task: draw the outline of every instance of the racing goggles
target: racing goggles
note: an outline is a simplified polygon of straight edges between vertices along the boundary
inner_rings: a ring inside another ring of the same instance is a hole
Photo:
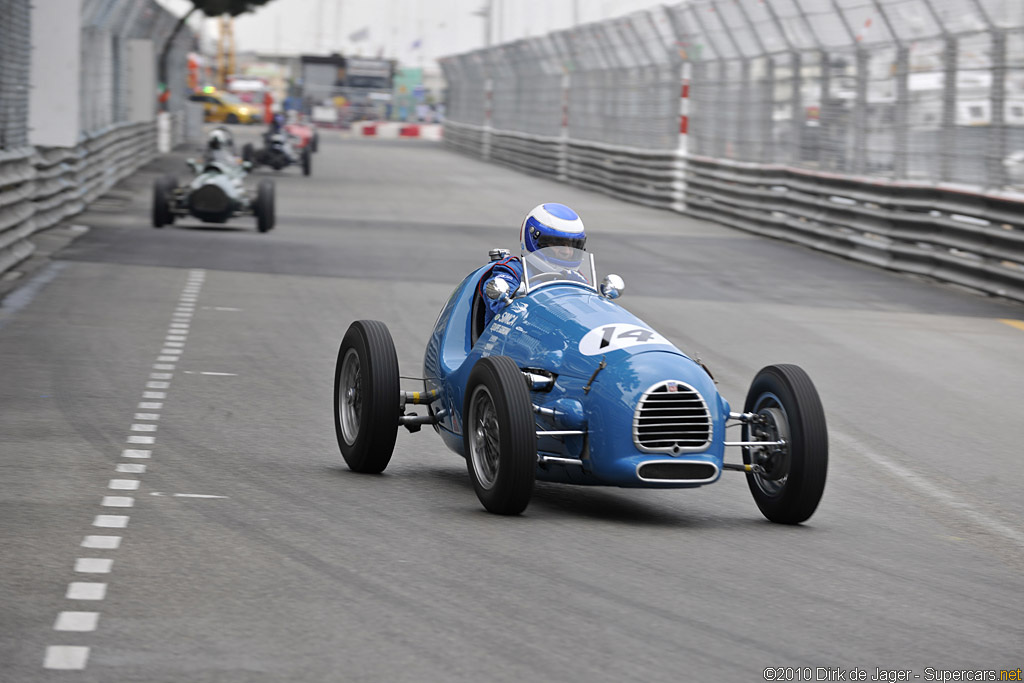
[[[534,228],[532,231],[532,237],[537,249],[556,246],[565,246],[580,250],[585,248],[586,236],[572,237],[561,235],[555,235],[545,234]]]

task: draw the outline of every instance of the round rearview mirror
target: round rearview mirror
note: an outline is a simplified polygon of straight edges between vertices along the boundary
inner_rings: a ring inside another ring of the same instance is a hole
[[[505,280],[501,278],[493,278],[486,283],[485,290],[485,295],[492,300],[502,300],[508,297],[511,288],[509,283]]]
[[[605,297],[609,299],[615,299],[620,296],[625,287],[623,279],[616,274],[608,274],[602,281],[600,287],[600,293]]]

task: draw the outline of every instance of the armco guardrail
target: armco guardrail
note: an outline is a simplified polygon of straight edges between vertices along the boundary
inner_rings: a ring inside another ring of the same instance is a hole
[[[919,184],[825,174],[782,166],[757,165],[691,156],[688,160],[686,213],[748,231],[802,244],[823,251],[898,271],[923,275],[1024,302],[1024,195],[1015,196],[1007,193],[983,193],[947,185]]]
[[[444,144],[460,152],[508,165],[531,174],[554,178],[630,201],[660,208],[681,210],[684,186],[685,160],[676,150],[651,150],[610,145],[602,143],[536,135],[459,123],[445,122]]]
[[[35,208],[32,198],[36,188],[35,180],[37,172],[33,164],[35,152],[31,146],[12,151],[0,151],[0,274],[7,271],[14,265],[31,255],[35,248],[25,239],[35,231],[35,225],[33,219]]]
[[[634,149],[563,138],[551,138],[446,121],[443,143],[461,152],[649,206],[673,210],[893,270],[922,275],[1024,302],[1024,194],[992,193],[946,184],[927,184],[835,175],[779,165],[754,164],[655,150]]]
[[[155,124],[148,123],[116,124],[92,136],[73,148],[26,148],[14,153],[0,153],[0,273],[8,271],[33,253],[34,247],[28,239],[31,235],[81,211],[93,200],[140,166],[152,159],[156,152]]]

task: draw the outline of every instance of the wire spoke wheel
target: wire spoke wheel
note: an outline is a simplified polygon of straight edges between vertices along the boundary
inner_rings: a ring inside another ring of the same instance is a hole
[[[352,445],[358,435],[362,409],[361,377],[359,359],[355,349],[351,348],[346,351],[342,365],[341,374],[341,381],[338,388],[339,393],[338,402],[343,438],[346,444]]]
[[[470,401],[470,411],[467,423],[470,429],[469,438],[471,465],[482,488],[492,489],[498,476],[500,451],[499,444],[500,436],[499,427],[492,399],[486,386],[480,385],[475,389]]]

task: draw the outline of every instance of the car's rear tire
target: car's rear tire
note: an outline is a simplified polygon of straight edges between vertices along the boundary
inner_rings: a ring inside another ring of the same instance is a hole
[[[230,124],[239,124],[239,117],[232,113],[226,116],[225,123]]]
[[[535,423],[529,394],[521,372],[512,359],[504,355],[481,358],[471,370],[467,383],[463,414],[463,429],[464,449],[470,478],[479,500],[488,511],[498,514],[513,515],[521,513],[530,502],[535,481],[537,456]]]
[[[265,179],[258,184],[257,194],[254,206],[254,213],[257,219],[257,227],[260,233],[266,233],[274,227],[276,218],[275,215],[275,189],[273,181]]]
[[[173,192],[177,185],[177,181],[169,175],[165,175],[155,178],[153,188],[152,221],[153,227],[160,228],[174,222],[174,216],[170,206],[173,196]]]
[[[393,454],[401,413],[398,357],[390,333],[384,322],[360,320],[351,324],[342,341],[337,358],[334,387],[334,416],[338,443],[345,462],[352,471],[363,473],[380,473],[386,468]]]
[[[303,175],[308,177],[311,173],[311,153],[309,147],[302,147],[301,160]]]
[[[243,147],[242,152],[242,157],[243,161],[252,163],[255,167],[256,163],[256,158],[254,146],[250,143],[246,143]]]
[[[318,133],[314,133],[310,143],[311,151],[314,153],[318,152]]]
[[[798,366],[781,364],[764,367],[755,377],[747,394],[744,412],[760,414],[764,419],[762,424],[744,424],[743,440],[786,440],[787,446],[780,449],[743,448],[744,464],[760,463],[765,469],[763,473],[747,472],[747,482],[756,503],[766,518],[773,522],[788,524],[798,524],[809,519],[816,509],[824,491],[828,461],[828,438],[824,411],[818,394],[807,373]]]

